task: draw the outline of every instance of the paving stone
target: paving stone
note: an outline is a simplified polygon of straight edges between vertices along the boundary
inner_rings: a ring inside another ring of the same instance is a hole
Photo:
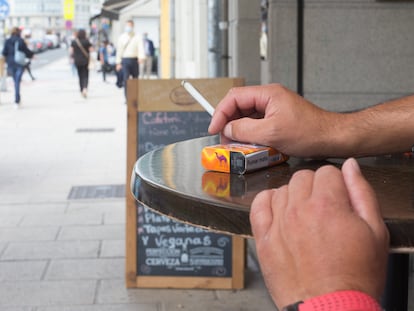
[[[17,243],[19,242],[10,243],[2,255],[1,260],[41,259],[62,258],[96,258],[98,254],[100,243],[97,241],[49,241],[45,242]]]
[[[114,212],[125,213],[125,199],[106,199],[104,200],[100,200],[78,201],[69,201],[67,209],[68,213],[78,212],[99,213],[110,213]]]
[[[187,311],[191,310],[204,311],[212,311],[210,310],[219,311],[277,311],[277,308],[273,305],[269,305],[265,303],[260,302],[254,303],[256,302],[242,303],[244,302],[237,299],[229,301],[211,301],[200,303],[188,303],[187,301],[183,301],[180,303],[172,303],[162,304],[162,311]]]
[[[97,225],[102,224],[103,215],[94,213],[67,213],[63,214],[57,214],[35,215],[31,215],[25,216],[20,226],[54,226],[59,225],[63,226],[72,225]]]
[[[255,306],[260,306],[260,310],[276,310],[274,303],[269,295],[267,290],[262,281],[258,278],[257,280],[251,281],[246,281],[246,288],[243,290],[232,291],[228,291],[220,290],[215,293],[219,301],[225,306],[229,301],[235,302],[238,307],[242,310],[254,310]]]
[[[102,246],[100,257],[125,257],[125,241],[123,240],[114,240],[112,241],[103,241]]]
[[[125,225],[94,225],[92,226],[66,226],[62,228],[58,236],[58,240],[124,240],[125,236]]]
[[[184,301],[197,304],[209,301],[213,301],[216,300],[214,290],[186,290],[164,289],[129,289],[125,288],[124,280],[103,280],[100,285],[97,296],[97,304],[104,304],[129,303],[153,303],[154,300],[165,303],[181,303]]]
[[[36,214],[55,213],[53,214],[60,213],[64,213],[66,209],[67,203],[65,202],[63,203],[55,202],[53,203],[33,203],[27,204],[29,203],[17,204],[0,204],[0,215],[21,215]]]
[[[8,245],[8,243],[6,242],[0,242],[0,255],[4,252]]]
[[[38,306],[69,305],[80,304],[78,305],[92,304],[94,299],[96,288],[96,281],[79,281],[34,281],[30,282],[26,281],[20,282],[4,282],[0,283],[0,309],[6,306]]]
[[[23,218],[23,216],[17,215],[11,215],[5,214],[7,215],[2,215],[2,217],[0,217],[0,227],[15,227],[19,225]]]
[[[0,228],[0,241],[34,241],[55,240],[59,228],[57,227],[14,227],[12,228]]]
[[[20,281],[27,280],[40,280],[45,270],[48,261],[20,261],[14,262],[0,262],[0,282],[16,280]]]
[[[125,261],[123,258],[119,259],[105,259],[102,258],[98,259],[90,259],[68,260],[53,260],[50,264],[45,279],[50,280],[54,280],[77,279],[81,280],[88,279],[122,279],[124,276],[124,269]]]
[[[104,214],[104,224],[124,224],[126,223],[126,219],[125,212],[121,211],[123,212],[116,212],[118,213],[113,212],[109,212]]]
[[[153,303],[151,304],[135,304],[101,305],[79,306],[53,307],[42,307],[37,309],[36,311],[160,311],[159,307],[157,303]]]
[[[36,311],[34,307],[2,307],[1,310],[4,311]]]

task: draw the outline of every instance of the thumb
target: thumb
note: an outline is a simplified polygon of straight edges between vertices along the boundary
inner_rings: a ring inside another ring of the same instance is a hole
[[[375,192],[374,191],[368,182],[361,173],[360,168],[356,160],[351,158],[344,162],[342,169],[344,179],[350,198],[351,204],[355,211],[371,228],[377,234],[383,233],[385,227],[379,207]]]
[[[261,144],[265,144],[264,138],[268,135],[268,127],[265,126],[266,120],[264,119],[254,119],[246,117],[234,120],[230,122],[224,127],[223,132],[224,136],[232,140],[237,141],[250,143]]]
[[[252,229],[252,232],[255,237],[261,237],[265,236],[271,226],[273,219],[273,214],[271,205],[272,199],[273,190],[266,190],[257,194],[253,201],[251,205],[250,216],[250,221]]]

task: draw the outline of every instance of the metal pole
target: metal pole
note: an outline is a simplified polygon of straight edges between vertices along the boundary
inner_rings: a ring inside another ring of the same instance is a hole
[[[222,15],[221,13],[220,23],[222,26],[220,27],[221,33],[221,45],[222,49],[221,58],[221,72],[220,76],[225,77],[229,76],[228,75],[228,58],[229,60],[228,51],[228,0],[224,0],[220,1],[221,5],[221,9]]]
[[[208,31],[207,35],[208,47],[208,77],[217,77],[219,70],[219,63],[218,56],[220,52],[219,48],[219,44],[218,19],[218,0],[208,0],[208,28],[207,26]]]
[[[390,311],[406,311],[408,306],[409,274],[410,276],[409,261],[409,254],[404,253],[402,254],[390,254],[388,258],[388,266],[386,287],[382,301],[382,306],[385,310]]]
[[[228,0],[209,0],[208,3],[208,65],[208,72],[210,77],[219,77],[228,76]]]

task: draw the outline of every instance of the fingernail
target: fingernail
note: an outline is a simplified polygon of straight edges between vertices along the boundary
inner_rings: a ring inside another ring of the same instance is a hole
[[[350,162],[350,163],[352,167],[356,173],[360,173],[361,172],[360,169],[358,162],[353,158],[351,158],[347,160]]]
[[[225,135],[228,138],[232,139],[232,126],[230,124],[226,124],[223,130],[224,137]]]

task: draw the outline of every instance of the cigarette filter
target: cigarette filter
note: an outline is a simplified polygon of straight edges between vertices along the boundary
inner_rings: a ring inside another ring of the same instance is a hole
[[[236,143],[231,143],[229,144],[222,144],[204,147],[201,156],[201,160],[203,167],[207,170],[230,173],[243,174],[263,168],[279,164],[288,160],[289,157],[270,147],[257,145]]]

